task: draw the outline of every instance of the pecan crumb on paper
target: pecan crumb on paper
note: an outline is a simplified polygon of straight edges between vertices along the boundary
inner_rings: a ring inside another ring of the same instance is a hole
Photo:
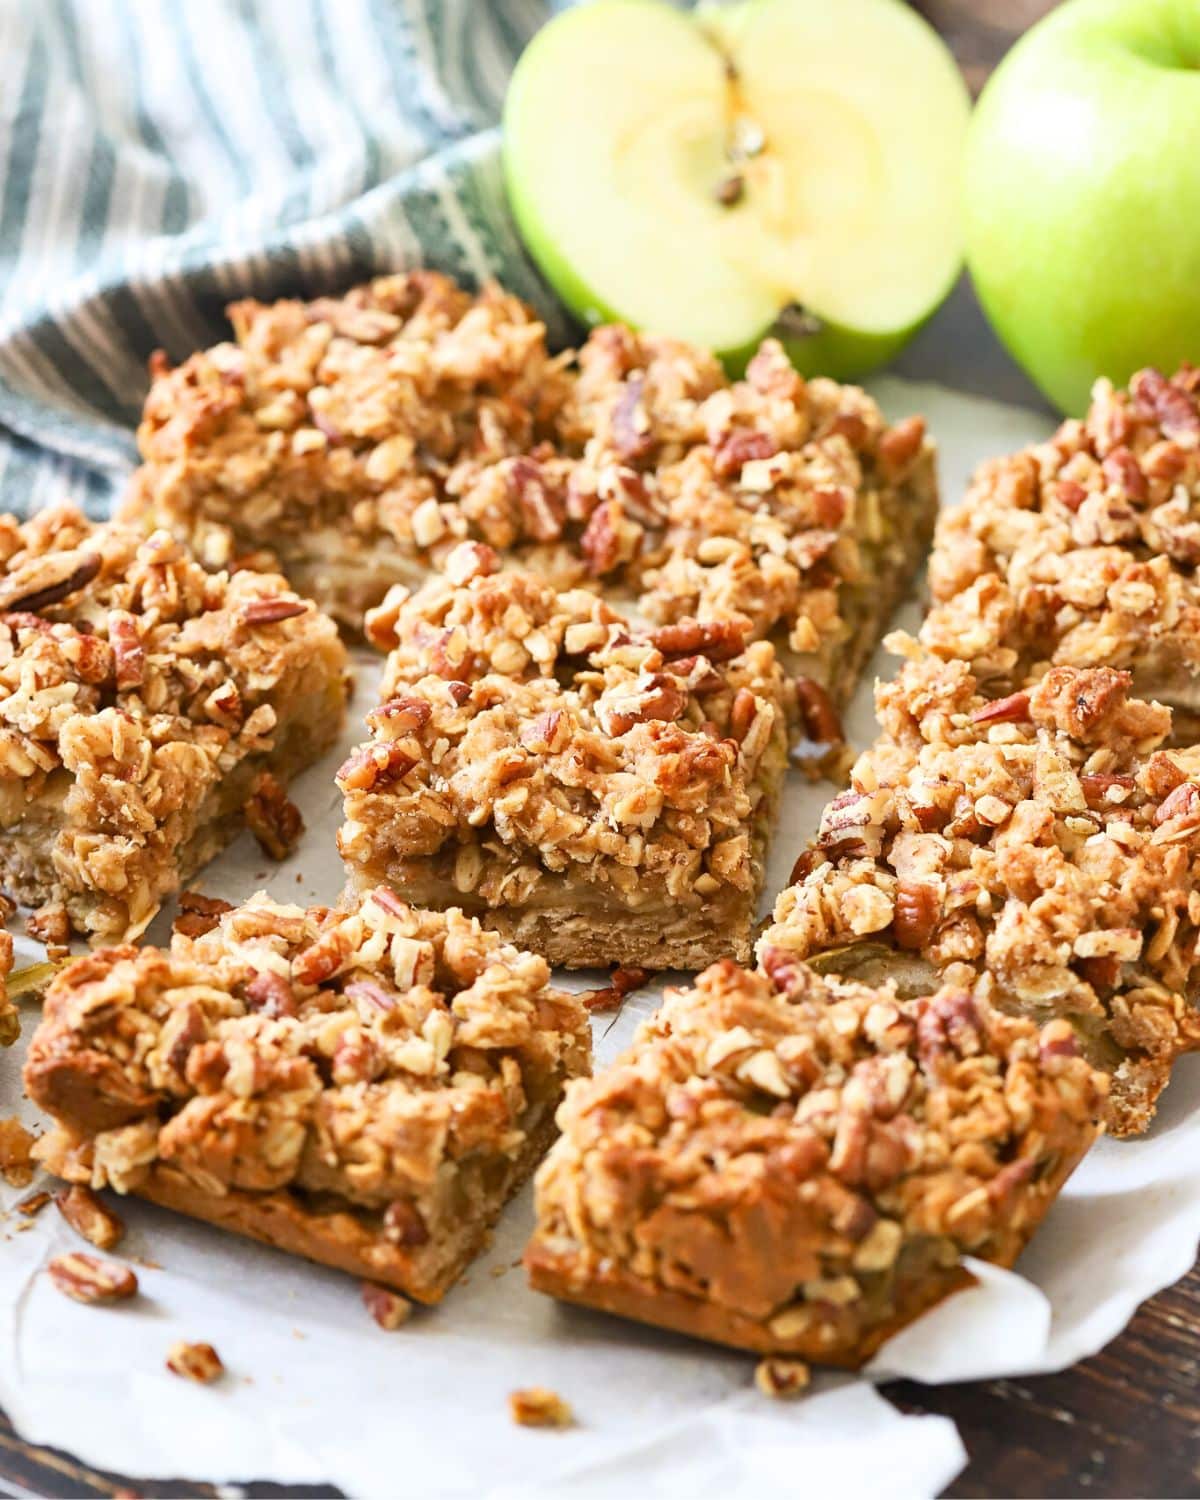
[[[224,1366],[215,1348],[210,1344],[202,1342],[194,1343],[177,1341],[170,1346],[165,1362],[167,1367],[172,1373],[197,1383],[206,1384],[214,1382],[224,1373]]]
[[[56,1195],[55,1202],[64,1219],[83,1237],[98,1249],[111,1251],[124,1235],[124,1222],[116,1212],[111,1209],[86,1185],[74,1185]]]
[[[758,1391],[773,1398],[793,1398],[805,1392],[810,1384],[811,1374],[809,1366],[802,1361],[783,1357],[768,1357],[760,1361],[755,1370],[754,1378]]]
[[[571,1407],[553,1391],[543,1387],[528,1387],[511,1392],[508,1399],[512,1420],[519,1425],[534,1427],[563,1429],[574,1425],[574,1417]]]
[[[47,1270],[53,1284],[57,1290],[76,1301],[86,1304],[104,1304],[131,1299],[137,1292],[138,1282],[135,1273],[127,1267],[80,1252],[69,1252],[50,1261]]]

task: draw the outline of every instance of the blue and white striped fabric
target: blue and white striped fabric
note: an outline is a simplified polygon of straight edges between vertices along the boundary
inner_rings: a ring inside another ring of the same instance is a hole
[[[377,271],[425,263],[472,282],[492,272],[554,320],[553,304],[519,243],[505,205],[496,128],[508,75],[524,43],[557,6],[548,0],[0,0],[0,459],[0,509],[26,514],[55,499],[70,496],[96,516],[105,513],[136,460],[133,435],[146,385],[146,357],[160,346],[175,360],[225,335],[222,308],[229,299],[330,291]]]

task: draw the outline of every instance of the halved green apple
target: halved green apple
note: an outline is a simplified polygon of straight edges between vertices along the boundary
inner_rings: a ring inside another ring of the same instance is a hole
[[[567,306],[585,322],[622,321],[707,345],[737,371],[763,336],[776,333],[801,371],[852,378],[889,358],[944,299],[961,269],[961,158],[970,105],[958,68],[937,35],[901,0],[753,0],[686,13],[658,0],[595,0],[563,13],[537,33],[515,69],[504,112],[504,166],[514,214],[530,251]]]

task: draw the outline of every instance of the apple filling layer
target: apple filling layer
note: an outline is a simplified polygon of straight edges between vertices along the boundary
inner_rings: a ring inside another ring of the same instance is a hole
[[[1177,1056],[1200,1046],[1200,750],[1162,750],[1172,724],[1169,709],[1130,697],[1129,675],[1106,668],[1051,668],[1034,687],[997,700],[983,695],[964,664],[921,656],[915,642],[901,636],[896,645],[914,655],[895,681],[876,690],[882,736],[854,767],[849,788],[828,804],[815,842],[801,857],[756,951],[766,972],[810,957],[825,971],[899,983],[904,994],[919,992],[936,980],[978,987],[998,1005],[1041,1021],[1056,1017],[1069,1022],[1086,1057],[1113,1076],[1108,1125],[1119,1136],[1145,1130]]]
[[[121,525],[96,526],[71,507],[44,511],[27,523],[0,516],[0,885],[25,903],[62,905],[76,929],[103,940],[127,940],[142,933],[164,899],[250,822],[266,847],[282,854],[297,832],[297,816],[282,794],[282,782],[320,757],[336,737],[344,712],[346,656],[333,623],[274,574],[208,572],[163,531],[149,537]]]
[[[727,960],[701,974],[692,990],[672,991],[615,1065],[570,1086],[558,1117],[562,1132],[536,1179],[537,1228],[524,1258],[534,1287],[560,1298],[741,1348],[845,1366],[859,1366],[896,1330],[971,1280],[965,1256],[1011,1266],[1098,1131],[1107,1081],[1079,1055],[1069,1025],[1053,1019],[1043,1028],[995,1009],[984,996],[951,985],[913,1000],[898,1000],[893,989],[822,978],[801,962],[776,963],[770,974],[748,973]]]
[[[59,1122],[38,1148],[43,1163],[68,1180],[130,1192],[305,1257],[387,1284],[421,1301],[438,1301],[482,1247],[490,1225],[548,1146],[564,1081],[590,1067],[587,1015],[576,998],[551,988],[545,961],[507,945],[460,912],[415,911],[383,887],[340,911],[279,905],[262,895],[175,935],[170,949],[105,949],[74,963],[52,983],[24,1072],[28,1093]]]
[[[361,889],[386,878],[405,896],[439,905],[459,904],[563,965],[632,964],[656,968],[698,966],[725,952],[747,955],[770,827],[787,763],[788,725],[797,698],[768,641],[747,644],[738,624],[686,621],[640,631],[587,590],[558,593],[530,573],[499,570],[491,549],[467,542],[447,559],[447,574],[411,597],[398,590],[368,621],[372,639],[391,648],[380,707],[368,717],[370,736],[338,772],[346,809],[339,842],[351,884]]]
[[[339,299],[232,307],[237,344],[223,344],[155,377],[138,437],[145,462],[132,483],[125,513],[180,534],[213,567],[249,556],[283,568],[293,582],[354,630],[394,582],[413,587],[465,539],[492,545],[506,565],[529,567],[563,588],[584,585],[625,601],[654,623],[731,618],[812,666],[811,676],[837,701],[844,700],[878,633],[884,609],[906,588],[927,539],[936,505],[933,448],[918,417],[889,428],[875,403],[857,388],[799,376],[776,341],[767,340],[732,383],[712,354],[682,341],[601,327],[575,352],[551,359],[534,314],[493,287],[474,298],[434,272],[379,278]]]
[[[1099,381],[1086,420],[1065,422],[1049,442],[982,466],[962,503],[939,519],[929,573],[934,606],[920,634],[923,645],[946,659],[964,659],[987,690],[999,693],[1028,685],[1052,665],[1119,667],[1132,673],[1135,690],[1181,710],[1173,731],[1181,744],[1194,740],[1200,702],[1200,433],[1200,374],[1187,367],[1169,380],[1153,369],[1135,374],[1127,391]]]

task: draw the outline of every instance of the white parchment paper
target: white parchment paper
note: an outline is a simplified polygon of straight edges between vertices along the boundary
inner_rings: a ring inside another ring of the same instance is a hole
[[[230,1481],[332,1482],[363,1497],[620,1497],[685,1500],[702,1493],[757,1500],[765,1493],[918,1497],[937,1493],[965,1461],[961,1441],[947,1418],[901,1416],[863,1379],[823,1375],[803,1402],[773,1403],[754,1392],[751,1359],[552,1302],[529,1291],[516,1264],[533,1219],[528,1189],[505,1213],[492,1247],[438,1310],[417,1312],[405,1329],[386,1335],[370,1322],[352,1280],[134,1201],[120,1205],[129,1227],[121,1253],[142,1258],[138,1302],[109,1309],[80,1307],[56,1293],[42,1272],[50,1257],[80,1243],[52,1208],[29,1223],[12,1210],[22,1193],[0,1184],[0,1316],[0,1401],[25,1439],[64,1447],[88,1463],[135,1475]],[[1015,1274],[979,1267],[980,1285],[933,1310],[882,1350],[869,1374],[939,1382],[1057,1370],[1099,1349],[1121,1329],[1139,1302],[1184,1274],[1195,1258],[1200,1213],[1200,1058],[1180,1068],[1149,1137],[1131,1144],[1101,1143],[1077,1172]],[[332,902],[342,882],[333,840],[341,808],[331,777],[373,700],[377,666],[363,666],[344,745],[294,787],[309,830],[293,859],[273,867],[246,836],[205,872],[199,888],[237,901],[262,886],[283,900]],[[956,500],[975,462],[1046,434],[1047,418],[889,379],[876,388],[891,416],[922,410],[941,444],[944,494]],[[831,791],[793,777],[767,878],[767,903],[785,883],[791,864]],[[530,1383],[550,1386],[573,1404],[579,1425],[561,1434],[515,1428],[507,1415],[506,1393]],[[168,1374],[162,1360],[177,1337],[214,1343],[229,1372],[218,1386],[203,1389]],[[612,1058],[659,997],[650,990],[629,999],[620,1015],[596,1020],[597,1062]],[[20,1044],[0,1060],[0,1111],[37,1119],[19,1093]],[[873,734],[869,674],[848,718],[851,740],[861,747]],[[896,623],[916,624],[914,605]]]

